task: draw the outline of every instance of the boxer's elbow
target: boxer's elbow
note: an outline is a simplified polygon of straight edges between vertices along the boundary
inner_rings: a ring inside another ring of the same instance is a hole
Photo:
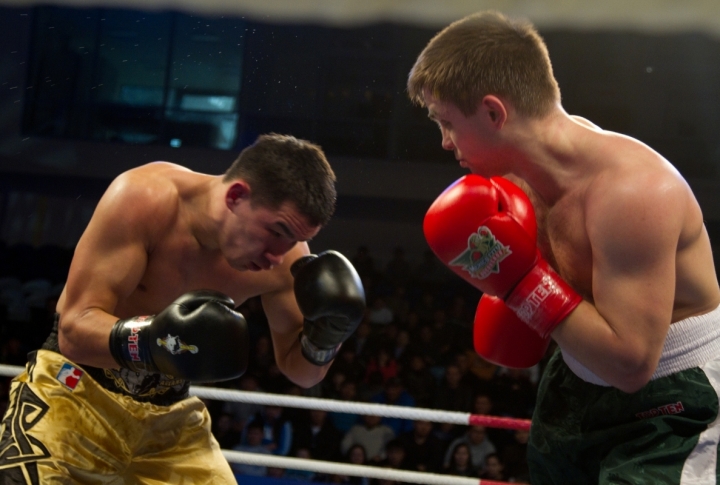
[[[638,353],[635,353],[618,359],[616,363],[615,379],[613,385],[622,391],[630,394],[638,391],[648,384],[657,366],[657,360]]]
[[[101,362],[97,361],[96,357],[99,352],[109,352],[107,345],[107,336],[103,341],[97,329],[101,328],[96,322],[88,323],[86,315],[90,313],[76,314],[68,312],[66,315],[60,317],[60,321],[58,327],[58,345],[61,354],[68,359],[77,364],[85,364],[101,367]],[[105,347],[100,345],[105,342]],[[100,342],[95,342],[100,338]]]
[[[294,356],[299,360],[294,362],[286,361],[282,363],[278,361],[278,366],[281,372],[293,383],[305,389],[310,388],[320,383],[325,377],[330,366],[330,364],[323,366],[317,366],[307,361],[302,355]]]
[[[80,343],[80,333],[79,325],[71,319],[61,319],[58,329],[58,344],[60,353],[68,359],[76,363],[80,363],[83,359],[83,347]]]

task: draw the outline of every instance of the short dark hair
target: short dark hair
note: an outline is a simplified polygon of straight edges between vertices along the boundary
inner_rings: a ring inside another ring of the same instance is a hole
[[[324,226],[334,213],[336,200],[335,175],[320,146],[292,136],[271,133],[259,136],[253,144],[243,150],[224,175],[223,181],[228,182],[239,179],[247,181],[251,188],[251,203],[274,209],[287,202],[292,203],[298,211],[306,217],[312,226]]]
[[[435,36],[422,51],[410,73],[407,85],[410,100],[424,107],[424,90],[429,90],[438,100],[454,103],[466,117],[474,114],[480,101],[488,94],[504,96],[511,102],[519,114],[532,117],[543,117],[560,99],[560,91],[554,76],[546,45],[532,24],[526,21],[511,19],[498,12],[488,11],[470,15],[449,25]]]

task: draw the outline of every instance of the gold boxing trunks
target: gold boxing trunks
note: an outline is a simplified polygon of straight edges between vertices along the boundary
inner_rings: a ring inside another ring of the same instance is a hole
[[[33,484],[145,484],[149,485],[174,484],[210,484],[235,485],[237,481],[210,430],[210,417],[204,405],[198,398],[187,398],[168,406],[139,402],[128,396],[106,390],[90,377],[85,371],[56,352],[41,350],[32,354],[25,371],[12,381],[9,406],[0,428],[0,483]]]

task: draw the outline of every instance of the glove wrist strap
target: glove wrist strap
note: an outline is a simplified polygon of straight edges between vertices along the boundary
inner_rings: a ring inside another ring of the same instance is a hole
[[[149,372],[158,372],[157,368],[149,351],[149,347],[143,334],[143,330],[152,322],[153,316],[141,316],[117,321],[110,334],[110,350],[113,357],[119,366],[138,372],[144,371]]]
[[[554,271],[546,261],[540,259],[533,269],[522,279],[505,301],[506,305],[525,323],[543,338],[548,338],[557,325],[563,320],[582,302],[582,298]]]
[[[301,350],[304,357],[311,363],[318,366],[322,366],[325,365],[333,360],[341,347],[342,343],[341,343],[334,347],[329,349],[321,349],[316,346],[302,333],[300,337]]]

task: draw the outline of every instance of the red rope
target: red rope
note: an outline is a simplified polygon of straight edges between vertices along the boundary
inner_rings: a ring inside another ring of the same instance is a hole
[[[484,415],[470,415],[469,420],[469,425],[476,425],[494,428],[499,428],[519,430],[529,430],[531,425],[531,420],[490,416]]]

